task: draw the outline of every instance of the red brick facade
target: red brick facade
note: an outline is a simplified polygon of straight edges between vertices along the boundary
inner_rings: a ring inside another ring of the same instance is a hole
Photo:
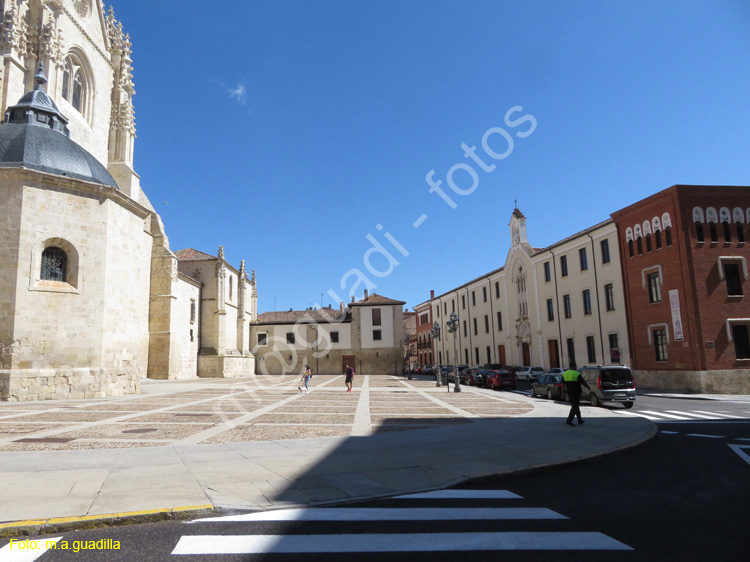
[[[750,187],[676,185],[612,214],[613,221],[617,224],[625,290],[632,367],[647,386],[711,392],[750,392],[750,360],[747,356],[747,327],[734,327],[750,317],[750,283],[746,280],[750,251]],[[700,241],[696,221],[700,223],[704,238]],[[679,309],[675,305],[675,295],[679,300]]]

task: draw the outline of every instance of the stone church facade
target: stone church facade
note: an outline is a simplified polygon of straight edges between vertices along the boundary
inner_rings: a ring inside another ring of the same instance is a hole
[[[100,0],[0,0],[0,56],[0,109],[5,116],[0,127],[0,283],[0,400],[103,397],[138,392],[143,377],[166,379],[244,375],[254,373],[254,358],[249,350],[249,324],[257,318],[257,294],[254,276],[248,278],[243,262],[238,270],[226,263],[221,246],[217,255],[196,260],[196,251],[183,251],[182,259],[170,249],[164,225],[143,191],[132,165],[135,131],[130,41],[111,10],[106,14]]]

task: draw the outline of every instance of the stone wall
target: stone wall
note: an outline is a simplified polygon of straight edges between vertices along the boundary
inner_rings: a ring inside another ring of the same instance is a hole
[[[65,368],[61,369],[38,369],[0,370],[0,401],[23,401],[57,399],[82,399],[111,397],[139,393],[142,374],[138,369],[128,368],[120,370],[95,368]]]
[[[344,356],[355,356],[355,370],[357,374],[368,375],[401,375],[403,366],[403,352],[389,348],[370,350],[333,350],[316,358],[314,352],[310,350],[300,353],[294,353],[290,361],[289,353],[275,352],[256,353],[257,357],[257,374],[274,376],[303,374],[305,365],[310,365],[314,374],[332,375],[343,374],[343,362]]]
[[[255,357],[251,356],[233,355],[198,355],[198,369],[199,377],[204,378],[233,378],[249,376],[255,374]]]
[[[711,371],[645,371],[633,370],[637,386],[652,389],[713,394],[750,394],[750,369],[737,369],[739,370]]]

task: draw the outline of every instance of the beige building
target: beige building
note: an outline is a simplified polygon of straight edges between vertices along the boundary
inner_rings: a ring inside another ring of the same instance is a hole
[[[132,164],[135,134],[130,41],[111,11],[105,15],[101,2],[92,0],[1,0],[0,49],[4,62],[0,76],[0,102],[4,119],[0,127],[0,203],[5,211],[0,219],[0,400],[101,397],[137,392],[143,377],[166,379],[252,374],[255,360],[249,350],[249,324],[257,317],[255,280],[246,277],[243,264],[238,271],[225,263],[222,251],[210,260],[180,259],[171,251],[162,222],[142,190]]]
[[[414,308],[420,312],[428,302],[434,320],[438,322],[441,332],[438,339],[432,340],[434,361],[439,364],[458,364],[479,365],[487,363],[522,366],[567,367],[572,359],[578,365],[619,363],[628,364],[629,360],[624,296],[616,228],[612,221],[608,220],[543,249],[533,248],[527,240],[526,217],[516,208],[510,219],[511,246],[503,266]],[[445,330],[451,313],[458,314],[459,328],[454,337]]]
[[[342,302],[338,309],[325,308],[296,311],[267,312],[259,315],[257,323],[251,326],[251,337],[254,344],[252,351],[257,359],[257,372],[270,375],[301,374],[309,364],[314,373],[329,374],[343,373],[347,364],[353,366],[358,374],[402,374],[405,331],[403,319],[403,302],[366,292],[364,298],[358,301],[353,300],[346,308]]]

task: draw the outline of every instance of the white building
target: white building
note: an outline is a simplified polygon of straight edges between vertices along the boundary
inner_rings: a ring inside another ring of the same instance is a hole
[[[610,219],[543,249],[532,248],[527,239],[526,217],[516,208],[510,222],[511,246],[503,266],[428,301],[434,319],[441,326],[441,335],[433,343],[433,356],[436,363],[478,365],[488,363],[520,366],[567,367],[572,360],[578,365],[620,363],[629,363],[626,317],[616,227]],[[455,334],[458,357],[454,351],[454,336],[447,333],[445,324],[453,311],[459,316],[459,329]],[[414,310],[423,310],[424,302]]]

